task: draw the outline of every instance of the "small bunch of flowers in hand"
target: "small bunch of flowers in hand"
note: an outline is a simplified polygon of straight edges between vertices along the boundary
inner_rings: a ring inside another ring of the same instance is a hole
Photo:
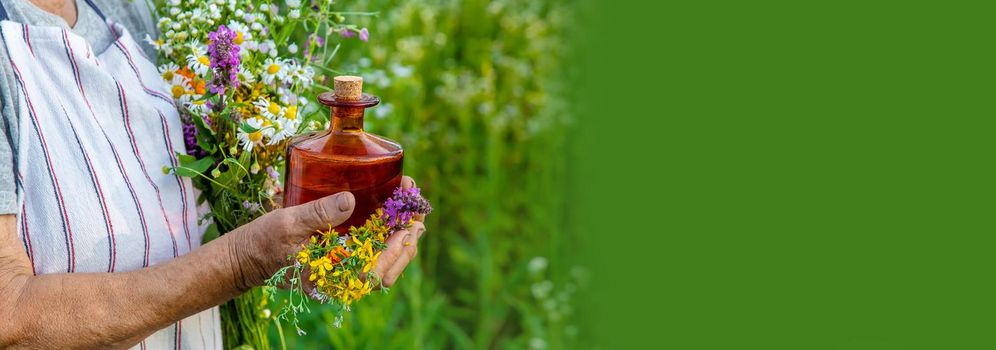
[[[298,325],[297,313],[309,311],[305,296],[325,304],[331,304],[335,313],[334,326],[339,327],[345,312],[349,311],[352,304],[369,294],[377,287],[386,292],[387,288],[381,285],[381,280],[373,271],[380,255],[387,246],[386,242],[394,233],[411,227],[417,215],[428,215],[432,209],[427,200],[420,195],[420,190],[416,187],[405,189],[398,187],[392,196],[360,227],[349,227],[348,234],[340,235],[331,226],[324,230],[318,230],[307,243],[301,245],[301,250],[289,257],[294,263],[279,270],[273,277],[265,282],[271,291],[287,283],[291,291],[288,303],[277,317],[291,320],[300,335],[305,333]],[[305,282],[314,284],[310,292],[306,292]]]

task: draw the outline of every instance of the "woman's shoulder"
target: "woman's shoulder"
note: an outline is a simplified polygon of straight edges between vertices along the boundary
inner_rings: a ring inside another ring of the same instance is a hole
[[[153,37],[158,37],[157,30],[152,10],[153,6],[148,0],[92,0],[97,7],[101,10],[108,19],[121,24],[126,28],[136,40],[141,41],[147,34]]]

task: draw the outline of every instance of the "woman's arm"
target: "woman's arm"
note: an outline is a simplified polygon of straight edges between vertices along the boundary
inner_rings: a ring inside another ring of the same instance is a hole
[[[344,192],[298,206],[276,210],[185,255],[161,264],[135,271],[119,273],[87,273],[32,275],[30,262],[16,233],[16,221],[13,215],[0,215],[0,349],[15,348],[123,348],[132,346],[156,331],[186,317],[221,303],[262,282],[287,263],[286,257],[316,229],[343,222],[349,217],[355,204],[352,194]],[[417,241],[426,230],[419,216],[411,228],[397,232],[390,238],[373,271],[390,287],[417,253]],[[415,186],[414,180],[405,176],[401,185],[406,188]]]
[[[88,348],[127,347],[135,344],[154,332],[188,316],[223,302],[258,284],[287,262],[286,255],[316,228],[343,222],[352,212],[354,199],[350,193],[340,193],[304,205],[276,210],[185,255],[161,264],[135,271],[120,273],[85,273],[32,275],[30,262],[16,233],[16,218],[12,215],[0,215],[0,348],[16,347],[29,348]]]

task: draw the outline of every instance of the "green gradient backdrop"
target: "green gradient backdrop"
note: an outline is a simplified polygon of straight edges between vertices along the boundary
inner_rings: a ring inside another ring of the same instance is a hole
[[[589,326],[603,349],[991,349],[996,347],[992,280],[994,217],[993,130],[993,97],[993,10],[953,2],[933,5],[904,2],[853,1],[804,4],[797,2],[700,2],[696,5],[629,1],[586,3],[576,57],[577,107],[582,116],[573,130],[571,227],[585,247],[579,259],[591,266],[594,277],[583,307]]]

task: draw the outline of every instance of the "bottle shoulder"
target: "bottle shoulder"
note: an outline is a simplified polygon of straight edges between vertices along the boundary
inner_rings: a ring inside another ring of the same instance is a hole
[[[327,159],[346,158],[352,160],[378,160],[402,157],[404,151],[399,143],[383,136],[361,131],[353,131],[339,132],[327,130],[298,136],[291,141],[288,148],[288,155],[310,158],[322,158]]]

